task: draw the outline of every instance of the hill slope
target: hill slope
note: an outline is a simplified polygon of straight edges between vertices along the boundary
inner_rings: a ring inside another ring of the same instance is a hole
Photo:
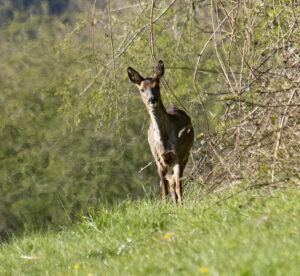
[[[14,238],[10,243],[2,244],[0,251],[0,275],[169,275],[174,273],[178,275],[299,275],[300,263],[300,191],[274,192],[271,197],[265,197],[262,191],[254,191],[234,197],[218,205],[214,204],[218,198],[210,196],[195,204],[191,200],[182,207],[175,207],[168,204],[162,205],[157,201],[126,201],[110,210],[99,210],[93,213],[87,218],[83,218],[82,222],[58,233],[49,231],[45,233],[30,233],[21,238]]]

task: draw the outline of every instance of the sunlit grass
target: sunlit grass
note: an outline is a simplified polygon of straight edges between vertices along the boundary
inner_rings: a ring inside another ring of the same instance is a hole
[[[253,191],[247,194],[241,194],[222,203],[203,211],[218,199],[214,196],[209,196],[199,203],[187,202],[181,207],[175,207],[170,204],[162,204],[158,201],[126,201],[110,210],[103,209],[94,212],[80,223],[59,232],[29,233],[22,238],[13,238],[10,243],[2,244],[0,251],[0,275],[174,275],[299,275],[300,267],[300,190],[275,192],[268,198]]]

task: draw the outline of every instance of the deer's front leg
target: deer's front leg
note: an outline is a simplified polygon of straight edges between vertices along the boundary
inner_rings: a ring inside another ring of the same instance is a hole
[[[169,183],[170,183],[170,189],[172,200],[174,204],[177,204],[177,200],[176,189],[175,191],[176,184],[174,176],[172,175],[171,179]]]
[[[179,205],[180,204],[182,204],[182,183],[181,179],[182,175],[182,171],[181,167],[179,163],[178,163],[174,166],[173,171],[173,175],[176,193]]]
[[[166,179],[167,169],[168,168],[163,168],[162,166],[158,165],[157,165],[159,177],[160,177],[160,185],[162,192],[162,200],[166,200],[165,199],[168,193],[168,189],[167,188],[168,184],[168,180]]]

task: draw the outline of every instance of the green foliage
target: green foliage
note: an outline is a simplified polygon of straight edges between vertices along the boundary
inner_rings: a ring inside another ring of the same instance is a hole
[[[148,5],[142,13],[135,9],[122,10],[112,14],[112,23],[116,62],[116,84],[113,77],[111,56],[112,52],[109,31],[104,23],[108,20],[106,10],[96,9],[93,22],[94,34],[91,38],[91,27],[86,13],[78,14],[75,7],[60,16],[52,16],[51,6],[42,4],[35,6],[30,1],[16,9],[13,2],[1,7],[1,13],[8,15],[1,27],[1,51],[6,54],[1,56],[0,95],[0,183],[2,192],[0,196],[0,231],[7,231],[38,226],[48,223],[57,225],[68,223],[73,220],[78,212],[84,212],[91,206],[97,207],[127,196],[136,197],[142,194],[143,186],[158,189],[156,171],[154,164],[140,173],[137,172],[152,160],[146,139],[146,131],[149,119],[135,89],[129,81],[126,72],[127,66],[133,66],[146,76],[152,75],[147,28],[142,31],[133,42],[129,44],[135,32],[149,22],[145,16],[150,10]],[[171,81],[176,95],[196,117],[200,113],[199,104],[193,100],[195,94],[191,82],[191,61],[200,39],[193,42],[184,30],[191,20],[181,16],[176,24],[177,31],[181,37],[178,44],[169,20],[175,11],[171,9],[154,25],[155,51],[158,57],[164,59],[166,66],[166,78]],[[163,95],[166,102],[168,97],[175,105],[179,104],[169,92]],[[155,19],[162,11],[162,7],[154,13]],[[119,105],[114,104],[118,93]],[[189,51],[185,51],[186,47],[194,47]],[[116,115],[118,107],[119,121]],[[117,83],[118,91],[114,90]]]
[[[300,203],[298,190],[286,190],[273,193],[273,197],[266,200],[267,194],[261,191],[241,194],[218,205],[211,205],[220,198],[216,196],[208,196],[200,203],[191,201],[180,208],[167,204],[163,205],[149,200],[125,201],[108,209],[100,209],[83,218],[81,223],[64,229],[57,233],[49,231],[44,233],[27,233],[21,238],[14,238],[10,243],[0,245],[0,273],[4,275],[39,275],[43,274],[60,275],[96,275],[100,273],[106,275],[164,275],[168,274],[185,275],[297,275],[300,267],[299,245],[300,241]]]
[[[135,197],[142,193],[142,182],[146,186],[156,182],[155,168],[153,166],[145,170],[141,176],[137,171],[152,159],[144,135],[136,136],[135,129],[140,128],[145,120],[141,112],[134,114],[136,121],[126,121],[126,130],[121,144],[113,128],[115,116],[113,110],[109,111],[113,105],[105,93],[109,93],[109,84],[104,85],[106,91],[98,97],[99,82],[94,84],[96,88],[90,91],[89,97],[79,95],[89,81],[93,80],[89,74],[82,74],[93,63],[87,45],[79,45],[86,37],[75,40],[70,33],[73,29],[68,20],[63,23],[62,19],[38,15],[27,18],[21,14],[1,30],[1,49],[5,56],[1,55],[0,96],[0,221],[0,231],[18,230],[24,227],[32,228],[46,224],[59,225],[69,223],[73,220],[78,212],[84,212],[91,206],[102,206],[117,199],[128,196]],[[75,29],[75,34],[87,25],[81,16],[75,21],[80,20]],[[123,117],[127,120],[128,111]]]
[[[154,63],[149,42],[150,2],[138,4],[132,1],[112,1],[110,16],[105,1],[96,1],[94,10],[92,1],[14,1],[1,1],[0,8],[0,73],[0,190],[0,230],[5,232],[44,225],[58,225],[72,223],[78,213],[85,213],[89,207],[99,207],[127,197],[137,198],[144,194],[143,189],[158,191],[158,181],[154,164],[138,172],[152,160],[146,138],[149,119],[136,89],[128,79],[126,69],[130,65],[146,77],[152,75]],[[283,70],[293,67],[298,54],[297,42],[299,37],[299,28],[291,27],[290,23],[300,9],[289,0],[275,5],[274,1],[246,1],[234,8],[233,1],[225,5],[214,0],[213,6],[202,1],[165,1],[157,4],[153,10],[153,54],[157,60],[163,59],[165,64],[165,80],[169,85],[161,85],[162,96],[166,105],[171,104],[184,109],[191,115],[195,131],[195,138],[193,157],[193,176],[198,183],[212,183],[206,187],[211,191],[226,179],[227,183],[251,176],[262,179],[272,172],[272,178],[286,176],[286,172],[294,161],[285,164],[284,156],[295,156],[294,144],[288,143],[292,150],[278,146],[275,153],[269,149],[274,147],[284,106],[278,111],[270,112],[270,120],[264,120],[264,109],[251,113],[256,106],[250,104],[287,104],[292,90],[298,88],[298,82],[292,71],[287,71],[287,76],[294,76],[292,80],[276,77],[278,72],[267,71],[273,67]],[[255,134],[261,140],[270,128],[273,132],[266,144],[271,146],[257,155],[251,144]],[[282,132],[281,141],[287,141],[291,137]],[[215,30],[219,23],[227,18],[219,30]],[[291,122],[287,120],[291,130],[295,120]],[[283,92],[283,99],[277,95],[278,91]],[[269,58],[259,67],[265,56]],[[259,114],[258,118],[248,114]],[[293,51],[289,56],[287,48]],[[273,162],[275,156],[279,162]]]

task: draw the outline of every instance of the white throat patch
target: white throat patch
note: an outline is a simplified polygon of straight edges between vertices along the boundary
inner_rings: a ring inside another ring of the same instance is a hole
[[[150,111],[150,115],[154,130],[154,138],[156,142],[161,142],[162,140],[160,134],[158,125],[154,115],[152,111]]]

